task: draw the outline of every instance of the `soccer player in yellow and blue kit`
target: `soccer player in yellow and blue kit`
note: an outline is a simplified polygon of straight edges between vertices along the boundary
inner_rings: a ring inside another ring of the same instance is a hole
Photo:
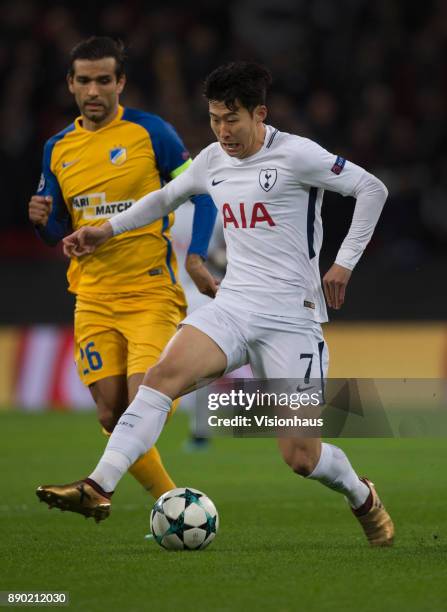
[[[162,184],[185,170],[191,162],[189,155],[174,129],[159,116],[120,106],[119,97],[125,85],[123,46],[107,37],[93,37],[80,43],[72,50],[68,86],[82,114],[72,124],[48,140],[44,149],[42,174],[37,193],[29,201],[29,216],[41,238],[50,245],[55,245],[68,233],[85,225],[99,225],[112,216],[129,207],[147,192],[159,189]],[[76,295],[75,320],[75,357],[80,378],[90,389],[97,406],[99,420],[105,433],[111,432],[122,413],[134,396],[148,367],[156,362],[186,311],[185,295],[177,279],[177,263],[169,234],[175,217],[171,214],[152,225],[118,237],[91,256],[71,260],[68,272],[69,291]],[[187,260],[187,268],[200,290],[210,295],[215,293],[216,283],[203,265],[217,212],[209,195],[194,196],[195,210],[192,239]],[[175,486],[162,463],[157,449],[153,448],[137,460],[130,472],[156,498]]]

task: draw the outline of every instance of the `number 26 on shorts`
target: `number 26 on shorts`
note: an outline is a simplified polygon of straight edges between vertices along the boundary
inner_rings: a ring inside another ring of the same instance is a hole
[[[95,345],[93,341],[91,341],[84,347],[86,348],[81,347],[80,350],[81,359],[84,367],[83,372],[84,375],[88,374],[90,370],[91,371],[96,371],[102,368],[103,364],[101,356],[99,352],[94,350]],[[86,366],[88,363],[88,369]]]

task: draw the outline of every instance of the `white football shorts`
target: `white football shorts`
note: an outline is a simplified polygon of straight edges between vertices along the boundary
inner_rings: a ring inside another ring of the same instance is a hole
[[[255,378],[279,378],[324,380],[327,375],[329,360],[327,345],[324,340],[320,324],[308,319],[261,314],[248,311],[235,304],[230,305],[217,297],[211,302],[197,309],[183,320],[181,325],[191,325],[206,334],[220,347],[227,357],[226,374],[249,362]]]

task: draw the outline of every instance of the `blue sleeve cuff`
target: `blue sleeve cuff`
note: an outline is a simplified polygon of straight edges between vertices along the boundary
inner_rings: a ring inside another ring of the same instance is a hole
[[[53,218],[53,219],[50,218],[46,226],[41,226],[35,225],[34,227],[37,234],[48,246],[56,246],[60,241],[68,232],[68,223],[65,221],[59,221]]]
[[[213,201],[209,195],[202,194],[190,197],[195,206],[193,221],[192,236],[190,245],[188,249],[188,254],[197,254],[206,259],[209,245],[213,231],[217,213],[217,209]]]

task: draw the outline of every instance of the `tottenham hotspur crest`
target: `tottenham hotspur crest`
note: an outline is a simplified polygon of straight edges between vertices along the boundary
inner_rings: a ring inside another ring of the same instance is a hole
[[[261,169],[259,176],[259,182],[264,191],[268,192],[273,187],[276,182],[277,178],[277,169]]]

